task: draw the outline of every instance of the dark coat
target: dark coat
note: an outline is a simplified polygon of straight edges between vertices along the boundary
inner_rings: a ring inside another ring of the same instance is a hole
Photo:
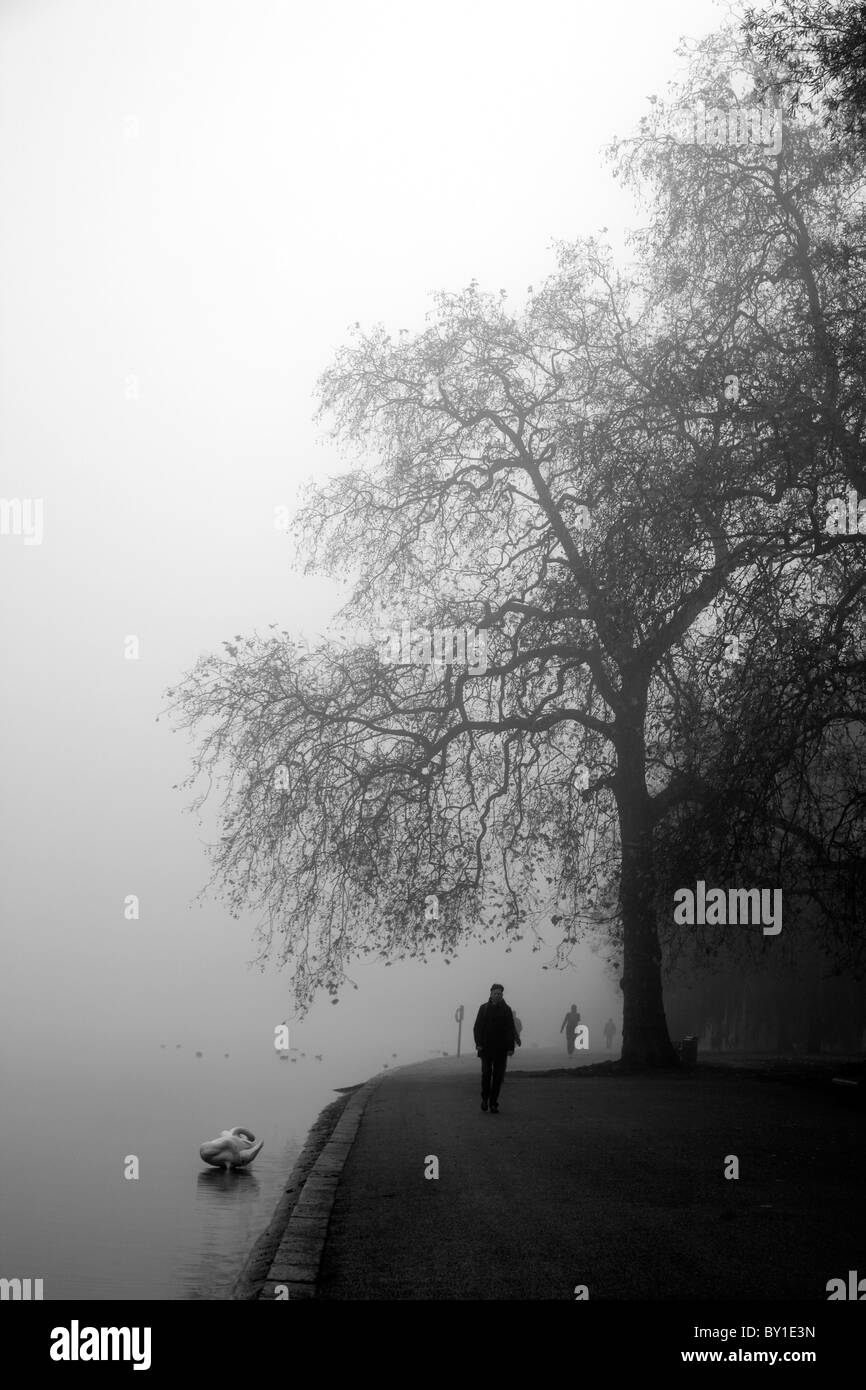
[[[503,1002],[495,1006],[488,1002],[480,1006],[475,1022],[473,1031],[476,1049],[480,1049],[486,1052],[511,1052],[519,1043],[511,1008]]]

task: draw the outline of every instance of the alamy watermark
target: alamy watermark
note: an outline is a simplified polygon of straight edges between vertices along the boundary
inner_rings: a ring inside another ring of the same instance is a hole
[[[375,631],[358,627],[321,635],[322,641],[329,640],[341,651],[374,647],[383,666],[416,666],[442,670],[449,666],[465,667],[470,674],[481,675],[487,671],[487,630],[473,627],[453,628],[413,627],[411,620],[404,620],[399,628],[380,628]],[[319,650],[305,634],[293,639],[295,647],[310,654]]]
[[[151,1345],[152,1331],[150,1327],[112,1327],[80,1326],[78,1319],[72,1319],[70,1327],[58,1326],[51,1330],[50,1358],[55,1361],[132,1361],[134,1371],[147,1370],[151,1364]]]
[[[826,1284],[826,1290],[828,1294],[828,1301],[862,1301],[866,1300],[866,1278],[859,1278],[857,1270],[849,1270],[847,1284],[843,1278],[831,1278]]]
[[[841,534],[866,534],[866,499],[859,499],[855,489],[848,488],[845,500],[839,497],[832,498],[825,504],[828,512],[824,530],[830,535]]]
[[[0,1301],[27,1301],[43,1299],[43,1278],[33,1278],[0,1278]]]
[[[440,670],[450,666],[466,666],[470,674],[483,674],[487,669],[487,630],[471,628],[454,629],[448,628],[414,629],[407,619],[402,623],[400,633],[393,629],[378,638],[382,664],[400,666],[430,666]]]
[[[31,498],[0,498],[0,536],[22,536],[24,545],[41,545],[44,532],[44,503],[42,498]]]
[[[763,925],[763,935],[777,936],[782,930],[782,889],[750,889],[732,888],[728,890],[713,888],[707,891],[705,881],[698,880],[695,892],[688,888],[680,888],[674,892],[674,923],[685,925]]]
[[[739,148],[748,145],[761,145],[777,155],[782,148],[782,109],[775,107],[740,106],[729,108],[707,108],[700,101],[694,108],[678,107],[673,109],[660,127],[660,131],[681,143],[702,146]]]

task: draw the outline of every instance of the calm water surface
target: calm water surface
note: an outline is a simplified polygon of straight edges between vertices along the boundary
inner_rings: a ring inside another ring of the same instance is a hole
[[[251,1246],[269,1221],[293,1163],[317,1114],[336,1097],[334,1089],[366,1078],[347,1074],[346,1060],[283,1062],[279,1057],[203,1055],[169,1041],[132,1059],[115,1058],[110,1066],[57,1051],[56,1063],[48,1073],[4,1076],[3,1184],[0,1193],[0,1276],[43,1278],[45,1299],[225,1299]],[[238,1174],[205,1167],[198,1154],[200,1143],[237,1124],[251,1129],[265,1146],[252,1167]],[[139,1180],[125,1179],[124,1170],[129,1154],[139,1158]]]

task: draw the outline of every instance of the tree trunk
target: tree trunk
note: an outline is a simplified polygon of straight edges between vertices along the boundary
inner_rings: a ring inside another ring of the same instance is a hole
[[[789,989],[786,981],[780,981],[777,986],[776,992],[777,1010],[776,1019],[777,1025],[775,1050],[782,1054],[788,1054],[794,1051],[791,1033],[792,1012]]]
[[[815,1055],[820,1053],[822,1041],[822,992],[820,976],[816,973],[813,979],[813,984],[810,997],[810,1002],[806,1048],[807,1053]],[[816,972],[820,967],[816,964]]]
[[[631,727],[619,728],[615,739],[617,754],[616,793],[622,849],[621,904],[623,935],[623,970],[621,982],[623,998],[622,1062],[645,1068],[677,1066],[679,1062],[669,1037],[664,1011],[661,976],[661,957],[654,912],[653,835],[651,805],[645,782],[645,756],[642,715]]]
[[[748,989],[747,984],[743,980],[741,991],[741,1025],[738,1044],[738,1048],[740,1052],[747,1052],[747,1041],[751,1022],[748,1003]]]

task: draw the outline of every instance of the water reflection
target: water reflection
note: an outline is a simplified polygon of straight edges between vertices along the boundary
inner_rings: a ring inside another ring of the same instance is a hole
[[[255,1199],[259,1192],[259,1183],[254,1173],[249,1169],[238,1170],[210,1168],[197,1174],[197,1185],[200,1191],[226,1194],[237,1201]]]

